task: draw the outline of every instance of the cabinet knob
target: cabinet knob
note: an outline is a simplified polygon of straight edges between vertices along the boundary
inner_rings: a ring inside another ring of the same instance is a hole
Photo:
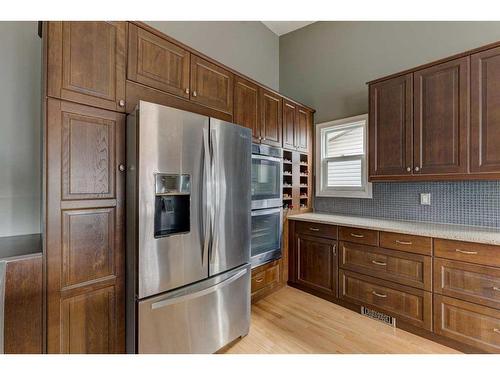
[[[197,96],[197,92],[195,91],[193,91],[192,96],[195,97]]]
[[[186,94],[189,94],[190,91],[189,88],[186,88],[185,91]]]
[[[118,103],[120,107],[124,107],[125,105],[125,100],[122,99],[118,101],[120,102]]]
[[[125,165],[121,164],[119,166],[119,171],[124,172],[126,169]]]
[[[420,169],[417,165],[417,167],[415,167],[415,171],[417,172],[421,170]]]
[[[411,172],[411,167],[407,167],[406,170],[407,172]]]

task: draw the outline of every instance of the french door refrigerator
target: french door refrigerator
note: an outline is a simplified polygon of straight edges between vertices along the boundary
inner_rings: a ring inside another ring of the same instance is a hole
[[[250,318],[250,274],[251,202],[251,130],[230,123],[185,111],[141,101],[127,120],[127,315],[127,352],[132,353],[212,353],[235,339],[248,333]]]

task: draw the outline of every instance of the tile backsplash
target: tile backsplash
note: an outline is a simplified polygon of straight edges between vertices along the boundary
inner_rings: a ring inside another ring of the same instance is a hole
[[[443,182],[373,183],[373,199],[315,197],[315,212],[355,215],[377,217],[392,219],[471,225],[475,226],[500,227],[500,181],[458,181],[454,182]],[[420,205],[420,193],[431,193],[431,206]]]

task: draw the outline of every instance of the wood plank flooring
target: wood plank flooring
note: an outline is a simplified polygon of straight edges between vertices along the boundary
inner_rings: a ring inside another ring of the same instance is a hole
[[[225,349],[224,353],[254,354],[293,353],[394,353],[417,354],[421,353],[436,354],[443,354],[460,353],[455,350],[423,338],[363,316],[354,312],[291,287],[285,287],[252,305],[252,318],[250,331],[248,335]]]

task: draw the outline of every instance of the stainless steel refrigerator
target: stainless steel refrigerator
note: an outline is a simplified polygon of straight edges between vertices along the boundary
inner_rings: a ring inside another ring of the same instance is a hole
[[[127,333],[127,352],[132,353],[212,353],[235,339],[248,333],[250,318],[250,273],[251,203],[251,130],[230,123],[185,111],[141,101],[127,120]]]

